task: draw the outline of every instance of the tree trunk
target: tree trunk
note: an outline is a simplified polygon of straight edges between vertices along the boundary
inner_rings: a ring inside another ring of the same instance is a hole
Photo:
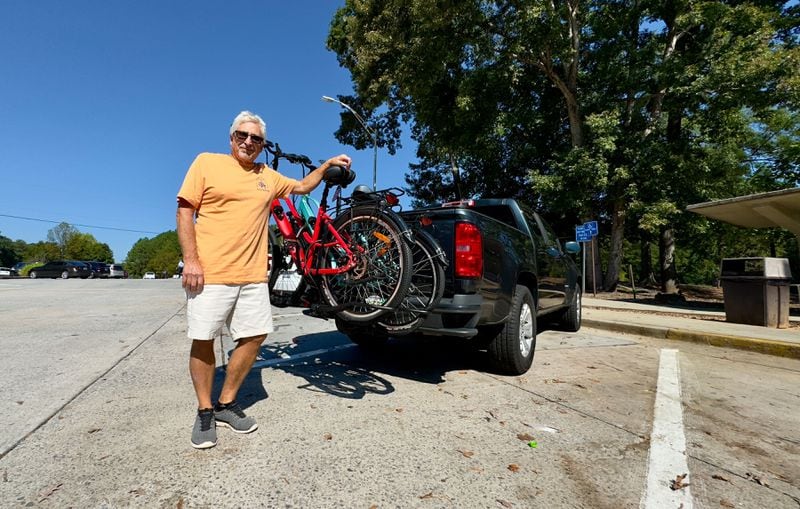
[[[619,275],[623,252],[623,246],[626,211],[625,203],[620,199],[614,201],[612,215],[611,235],[610,244],[608,266],[605,276],[603,287],[606,291],[615,291],[619,280]]]
[[[656,282],[652,261],[652,244],[648,241],[642,239],[640,246],[640,272],[639,277],[640,281],[639,285],[643,287],[648,286],[655,286]]]
[[[660,241],[660,253],[661,279],[661,293],[672,294],[677,294],[676,271],[674,261],[675,241],[674,236],[674,232],[671,228],[667,228],[662,231]]]

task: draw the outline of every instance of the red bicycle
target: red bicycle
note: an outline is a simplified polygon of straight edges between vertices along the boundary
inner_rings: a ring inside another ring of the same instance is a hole
[[[333,217],[328,212],[328,199],[331,188],[335,188],[333,199],[337,204],[337,212],[342,206],[341,190],[354,180],[355,173],[345,168],[331,167],[323,174],[324,188],[315,216],[309,213],[311,199],[300,197],[302,214],[292,198],[273,201],[271,212],[279,232],[270,231],[272,256],[269,283],[271,293],[273,293],[278,276],[292,265],[302,278],[301,283],[289,298],[297,302],[302,295],[311,295],[311,300],[323,300],[325,304],[314,303],[315,313],[321,316],[333,316],[351,322],[369,322],[401,306],[411,283],[413,260],[408,241],[411,232],[402,220],[379,202],[353,204]],[[314,170],[309,157],[282,152],[278,144],[267,141],[264,149],[273,156],[271,167],[277,169],[280,158],[301,165],[305,169]]]

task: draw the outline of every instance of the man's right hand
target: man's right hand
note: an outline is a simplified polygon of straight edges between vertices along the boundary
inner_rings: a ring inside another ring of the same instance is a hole
[[[193,261],[185,260],[184,265],[182,279],[182,287],[192,293],[198,293],[203,290],[204,282],[204,276],[202,267],[198,261]]]

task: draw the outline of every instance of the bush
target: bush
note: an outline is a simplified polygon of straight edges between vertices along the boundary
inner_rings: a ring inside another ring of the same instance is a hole
[[[28,277],[30,271],[34,268],[43,266],[45,264],[42,262],[34,262],[36,263],[29,264],[25,266],[19,271],[19,275],[23,277]]]

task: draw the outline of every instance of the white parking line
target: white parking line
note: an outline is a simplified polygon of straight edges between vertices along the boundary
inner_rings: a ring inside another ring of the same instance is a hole
[[[683,428],[679,365],[677,356],[678,351],[674,349],[661,349],[653,428],[651,436],[646,490],[640,505],[644,509],[676,508],[691,509],[693,504],[689,486],[689,473],[686,455],[686,443]]]
[[[260,368],[291,362],[310,357],[314,357],[339,350],[352,348],[356,346],[355,344],[344,344],[325,349],[320,349],[299,353],[295,355],[289,356],[285,354],[281,354],[281,358],[261,360],[254,363],[253,368]]]

